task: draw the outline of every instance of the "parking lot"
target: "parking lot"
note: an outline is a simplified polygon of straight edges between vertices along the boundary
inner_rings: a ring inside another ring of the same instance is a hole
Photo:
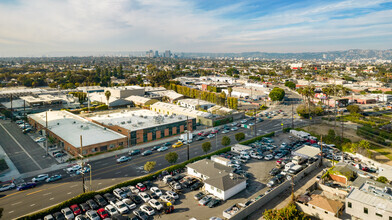
[[[49,167],[54,164],[57,162],[51,157],[45,157],[45,150],[36,143],[27,135],[23,134],[22,130],[14,123],[8,120],[0,120],[0,145],[1,145],[20,173],[24,173],[42,169]]]

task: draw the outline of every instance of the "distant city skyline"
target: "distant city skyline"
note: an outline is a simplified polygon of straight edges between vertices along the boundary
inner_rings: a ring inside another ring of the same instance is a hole
[[[231,53],[259,51],[284,53],[338,51],[353,49],[375,49],[382,50],[392,48],[392,0],[333,0],[329,1],[313,0],[301,0],[297,1],[281,0],[270,1],[262,0],[246,0],[242,1],[224,0],[209,1],[203,0],[170,0],[166,1],[152,0],[65,0],[61,1],[39,0],[0,0],[0,56],[41,56],[54,54],[59,55],[103,55],[107,52],[124,51],[148,51],[152,49],[162,52],[169,50],[173,52]]]

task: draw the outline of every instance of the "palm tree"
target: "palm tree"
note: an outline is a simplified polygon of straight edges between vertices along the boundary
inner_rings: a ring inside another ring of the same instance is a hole
[[[111,93],[108,89],[106,92],[105,90],[105,95],[107,100],[107,104],[109,107],[109,101],[111,94]]]
[[[230,98],[233,90],[232,87],[228,87],[228,94]]]

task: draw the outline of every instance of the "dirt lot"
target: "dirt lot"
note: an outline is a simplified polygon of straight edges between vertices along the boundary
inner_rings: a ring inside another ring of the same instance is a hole
[[[373,147],[372,150],[374,157],[375,160],[381,163],[386,163],[384,164],[392,165],[392,149],[387,147],[383,147],[378,145]],[[327,135],[329,129],[334,129],[334,125],[324,124],[317,124],[319,125],[315,125],[304,127],[303,129],[307,131],[313,132],[322,135]],[[349,138],[352,142],[357,142],[364,139],[363,138],[356,135],[356,131],[355,130],[350,128],[344,127],[343,134],[345,138]],[[340,135],[342,131],[342,130],[338,122],[336,129],[335,128],[335,133]]]

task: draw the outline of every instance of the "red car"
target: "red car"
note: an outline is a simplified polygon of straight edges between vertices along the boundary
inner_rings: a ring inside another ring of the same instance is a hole
[[[75,205],[70,206],[71,211],[73,212],[76,217],[77,215],[81,214],[82,211],[81,210],[77,204],[73,204]]]
[[[213,134],[217,134],[218,132],[218,130],[214,130],[210,133]]]
[[[204,132],[199,132],[198,135],[201,136],[202,136]]]
[[[137,188],[142,192],[144,192],[146,190],[146,186],[144,184],[140,183],[139,182],[136,186],[136,188]]]
[[[109,217],[109,213],[103,208],[100,208],[100,210],[99,208],[97,212],[98,214],[101,218],[102,219],[108,218]]]

